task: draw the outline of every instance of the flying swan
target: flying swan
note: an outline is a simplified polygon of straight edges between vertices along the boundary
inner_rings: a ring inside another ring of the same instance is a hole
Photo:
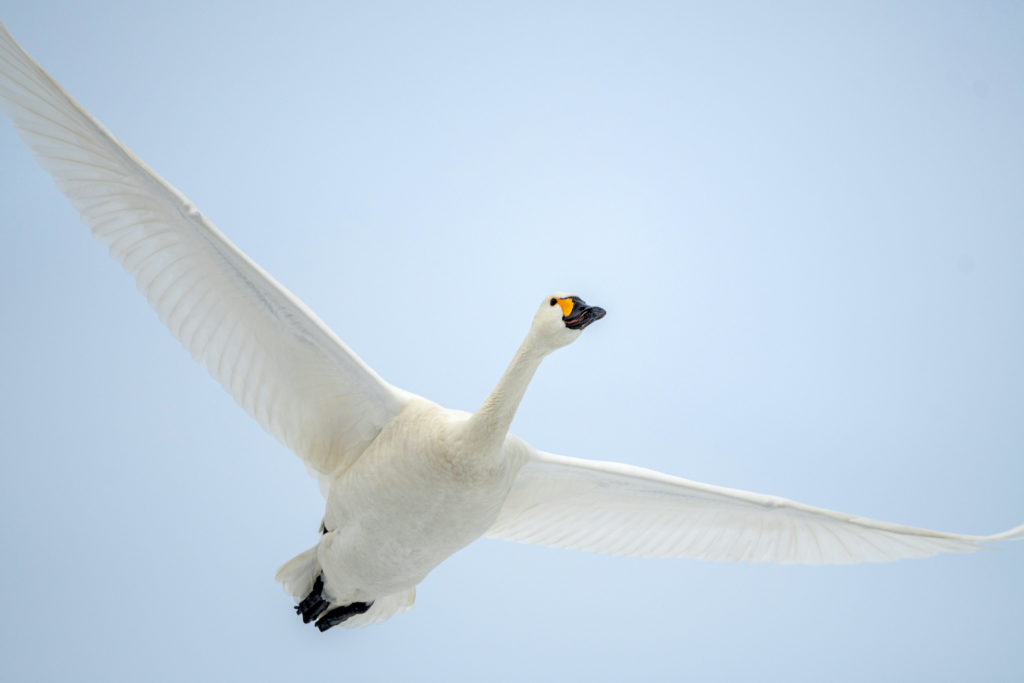
[[[0,23],[0,105],[95,236],[126,269],[169,330],[255,420],[300,457],[319,480],[327,500],[318,543],[282,566],[275,577],[297,601],[296,612],[323,631],[340,624],[351,627],[378,623],[412,607],[416,585],[444,559],[481,536],[616,555],[811,564],[874,562],[977,550],[983,543],[1024,536],[1024,526],[989,536],[960,535],[871,520],[769,496],[695,482],[625,464],[591,461],[540,452],[507,432],[516,410],[543,357],[575,340],[606,312],[567,292],[545,296],[520,347],[493,391],[474,415],[446,408],[388,384],[363,362],[305,306],[242,253],[179,192],[161,179],[70,97],[16,43]]]

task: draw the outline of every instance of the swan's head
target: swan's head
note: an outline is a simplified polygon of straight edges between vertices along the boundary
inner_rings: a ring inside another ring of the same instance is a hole
[[[606,311],[599,307],[587,305],[580,297],[559,292],[551,294],[543,300],[534,318],[531,332],[538,343],[549,352],[567,345],[579,337],[583,329],[595,321],[605,316]]]

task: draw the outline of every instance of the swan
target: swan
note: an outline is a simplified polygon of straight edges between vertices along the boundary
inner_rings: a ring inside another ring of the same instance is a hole
[[[806,505],[786,499],[695,482],[629,465],[542,453],[507,431],[531,380],[545,357],[575,341],[606,312],[570,292],[554,292],[541,300],[525,338],[496,386],[474,414],[448,409],[385,382],[299,301],[238,249],[179,192],[159,177],[70,97],[14,40],[0,23],[0,106],[95,236],[132,277],[167,328],[256,421],[297,455],[318,479],[327,500],[317,543],[283,565],[275,577],[296,601],[295,612],[321,630],[377,624],[412,607],[417,584],[450,555],[482,536],[615,555],[728,561],[820,564],[875,562],[976,550],[986,543],[1024,536],[1024,526],[986,536],[954,534],[883,522]]]

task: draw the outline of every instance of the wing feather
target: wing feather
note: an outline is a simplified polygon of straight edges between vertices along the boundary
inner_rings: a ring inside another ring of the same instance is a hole
[[[518,477],[494,526],[486,533],[487,537],[615,555],[688,558],[718,561],[761,563],[845,564],[930,556],[944,552],[973,552],[988,542],[1024,536],[1024,526],[989,536],[960,535],[883,522],[810,506],[781,498],[699,483],[633,466],[565,457],[534,451]]]
[[[0,23],[0,107],[11,117],[20,135],[79,212],[94,236],[136,281],[138,287],[163,322],[188,351],[262,426],[295,452],[320,476],[349,466],[410,395],[387,384],[338,339],[310,310],[242,253],[194,208],[184,196],[154,173],[68,95],[17,45]]]

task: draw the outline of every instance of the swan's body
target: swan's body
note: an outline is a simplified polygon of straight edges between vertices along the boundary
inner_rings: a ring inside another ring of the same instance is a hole
[[[381,621],[412,606],[415,586],[444,559],[481,536],[622,555],[756,562],[849,563],[972,551],[984,543],[1024,535],[1024,526],[988,537],[952,534],[863,519],[778,498],[697,483],[631,466],[575,459],[539,452],[507,432],[529,382],[545,356],[573,341],[604,312],[564,293],[544,298],[520,349],[496,387],[475,414],[449,410],[387,384],[296,299],[231,244],[181,194],[158,177],[82,109],[0,29],[0,104],[98,239],[134,278],[166,326],[256,420],[300,457],[321,482],[327,501],[319,542],[280,568],[278,578],[300,602],[301,614],[326,629],[338,622],[353,627]]]
[[[390,595],[404,596],[444,559],[483,535],[495,520],[520,468],[528,456],[527,446],[511,436],[494,448],[477,449],[467,414],[448,410],[416,397],[410,400],[354,465],[331,484],[324,520],[325,533],[318,547],[318,562],[323,570],[327,595],[336,603],[371,602]],[[305,584],[294,592],[300,597],[309,592]],[[313,572],[303,572],[311,585]],[[363,618],[374,618],[373,610]]]

